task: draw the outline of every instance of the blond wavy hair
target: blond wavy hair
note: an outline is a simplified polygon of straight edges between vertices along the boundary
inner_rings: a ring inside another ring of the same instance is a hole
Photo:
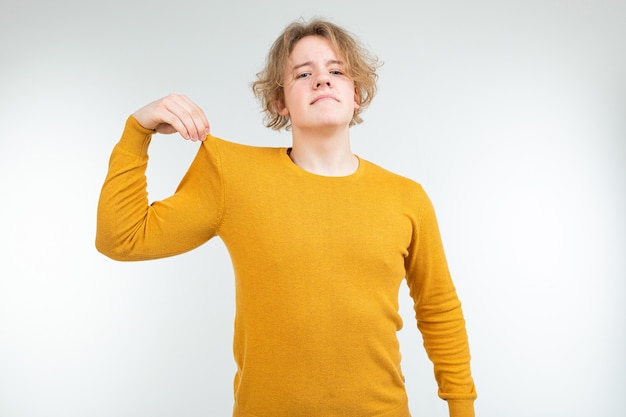
[[[298,41],[307,36],[321,36],[329,40],[337,53],[344,62],[346,74],[354,82],[359,106],[354,113],[350,126],[361,123],[363,119],[359,116],[371,102],[376,92],[377,87],[376,83],[378,76],[376,71],[379,66],[379,60],[370,54],[359,42],[356,37],[344,29],[330,22],[316,18],[309,21],[300,20],[293,22],[286,27],[273,44],[266,59],[265,66],[256,76],[256,80],[251,86],[254,94],[260,102],[264,113],[264,122],[265,126],[275,130],[285,129],[290,131],[291,125],[289,117],[280,115],[277,108],[277,103],[284,101],[283,79],[286,63],[293,49]]]

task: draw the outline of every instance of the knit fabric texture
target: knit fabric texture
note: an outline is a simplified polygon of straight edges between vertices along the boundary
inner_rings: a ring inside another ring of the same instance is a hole
[[[348,176],[330,177],[309,173],[291,162],[286,148],[259,147],[237,144],[211,136],[205,140],[173,196],[149,204],[145,173],[148,161],[148,147],[153,133],[129,116],[122,137],[113,151],[99,202],[96,242],[97,249],[113,259],[128,261],[161,258],[192,250],[216,236],[222,239],[231,257],[236,283],[236,312],[234,332],[234,355],[238,367],[234,380],[234,416],[275,417],[309,416],[409,417],[397,332],[402,326],[398,301],[399,286],[406,282],[414,303],[416,322],[433,365],[440,397],[448,401],[451,417],[473,417],[476,394],[470,370],[470,356],[461,304],[449,273],[433,206],[421,185],[360,158],[357,171]]]

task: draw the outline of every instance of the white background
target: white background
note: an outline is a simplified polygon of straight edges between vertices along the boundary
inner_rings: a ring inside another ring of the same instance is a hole
[[[382,62],[379,94],[364,115],[365,123],[352,129],[353,150],[362,157],[423,183],[435,204],[450,265],[464,307],[473,357],[472,367],[478,391],[477,415],[485,417],[520,416],[622,416],[626,387],[625,338],[626,219],[626,2],[605,0],[447,1],[224,1],[85,1],[1,0],[0,19],[0,417],[171,416],[230,416],[234,367],[231,348],[234,300],[231,265],[222,243],[216,239],[188,254],[152,262],[118,263],[98,254],[94,247],[96,204],[110,154],[128,115],[141,106],[171,92],[187,94],[207,111],[215,135],[237,142],[275,146],[289,144],[289,136],[266,130],[249,87],[276,35],[294,18],[319,15],[350,29]],[[400,335],[413,416],[447,416],[447,406],[437,398],[432,369],[424,354],[405,290],[400,294],[405,328]],[[198,147],[175,136],[157,136],[153,141],[149,171],[150,199],[160,199],[172,193]]]

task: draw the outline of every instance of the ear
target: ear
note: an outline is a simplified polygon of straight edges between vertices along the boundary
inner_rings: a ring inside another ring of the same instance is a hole
[[[280,116],[286,116],[290,113],[289,112],[287,108],[282,99],[278,99],[280,100],[276,100],[274,104],[277,111]]]
[[[358,90],[355,85],[354,92],[354,108],[355,110],[360,108],[360,96]]]

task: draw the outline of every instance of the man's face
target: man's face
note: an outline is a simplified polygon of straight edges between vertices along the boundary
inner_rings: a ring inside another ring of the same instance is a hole
[[[358,105],[354,82],[345,73],[345,66],[338,56],[329,40],[320,36],[307,36],[298,41],[291,53],[285,67],[284,76],[284,103],[278,103],[279,114],[283,116],[289,116],[293,131],[320,128],[348,126]]]

